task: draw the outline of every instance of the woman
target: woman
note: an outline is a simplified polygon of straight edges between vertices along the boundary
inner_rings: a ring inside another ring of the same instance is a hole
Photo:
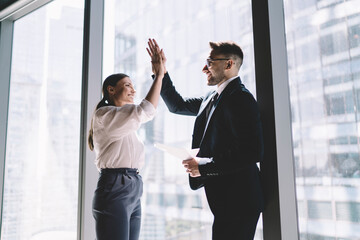
[[[135,90],[129,77],[124,74],[114,74],[106,78],[103,84],[103,98],[98,104],[91,122],[91,127],[88,140],[90,149],[95,151],[96,157],[95,163],[100,172],[97,187],[93,200],[93,213],[96,223],[96,232],[97,240],[137,240],[139,237],[141,218],[141,211],[140,198],[142,194],[142,189],[143,183],[138,171],[139,166],[144,160],[144,148],[143,144],[136,135],[136,131],[142,123],[149,121],[154,117],[159,98],[162,81],[164,74],[164,66],[161,58],[162,50],[160,51],[154,40],[149,39],[147,50],[151,58],[152,66],[155,77],[152,85],[148,93],[138,106],[134,104],[134,100]]]

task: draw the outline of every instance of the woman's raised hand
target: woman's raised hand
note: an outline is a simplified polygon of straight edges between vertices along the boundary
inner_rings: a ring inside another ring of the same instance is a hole
[[[148,43],[149,48],[146,48],[148,53],[151,58],[152,68],[153,73],[157,76],[162,76],[166,73],[165,64],[166,59],[162,49],[160,51],[160,49],[155,39],[150,39],[149,38]]]
[[[162,56],[164,56],[162,49],[160,50],[159,46],[158,45],[154,39],[150,39],[149,38],[148,43],[149,48],[146,48],[151,58],[152,68],[152,70],[155,75],[154,80],[145,99],[152,103],[154,107],[157,107],[160,95],[161,88],[162,84],[162,80],[164,76],[165,72],[165,68],[163,58]]]

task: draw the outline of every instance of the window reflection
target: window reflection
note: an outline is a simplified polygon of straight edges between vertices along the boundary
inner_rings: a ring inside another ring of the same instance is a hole
[[[83,25],[83,1],[56,0],[14,22],[9,108],[7,132],[3,209],[1,229],[1,239],[6,240],[73,240],[77,239],[78,185],[79,159],[80,107],[82,59]]]
[[[306,1],[294,0],[284,1],[287,45],[289,64],[289,78],[292,118],[294,158],[295,162],[300,234],[300,240],[353,240],[358,239],[358,233],[360,225],[358,220],[360,216],[359,209],[360,200],[357,195],[360,191],[359,124],[359,96],[360,70],[359,59],[360,55],[359,32],[360,14],[354,9],[360,4],[360,0],[310,0]]]

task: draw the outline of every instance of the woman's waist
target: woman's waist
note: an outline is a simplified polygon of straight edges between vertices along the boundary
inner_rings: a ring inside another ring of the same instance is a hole
[[[118,153],[117,154],[108,152],[104,152],[103,154],[97,156],[95,163],[98,169],[104,169],[111,168],[109,169],[118,168],[141,168],[139,167],[143,165],[145,159],[145,155],[144,153],[140,154],[139,153],[135,154],[131,154],[126,152],[122,152]]]
[[[100,171],[102,174],[107,173],[119,173],[126,174],[135,175],[139,174],[139,172],[138,168],[103,168],[101,169],[100,170]]]

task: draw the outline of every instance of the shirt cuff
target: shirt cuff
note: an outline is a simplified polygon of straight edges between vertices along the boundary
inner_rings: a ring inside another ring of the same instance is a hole
[[[199,165],[204,165],[210,162],[212,162],[212,158],[203,158],[197,157],[195,158]]]

